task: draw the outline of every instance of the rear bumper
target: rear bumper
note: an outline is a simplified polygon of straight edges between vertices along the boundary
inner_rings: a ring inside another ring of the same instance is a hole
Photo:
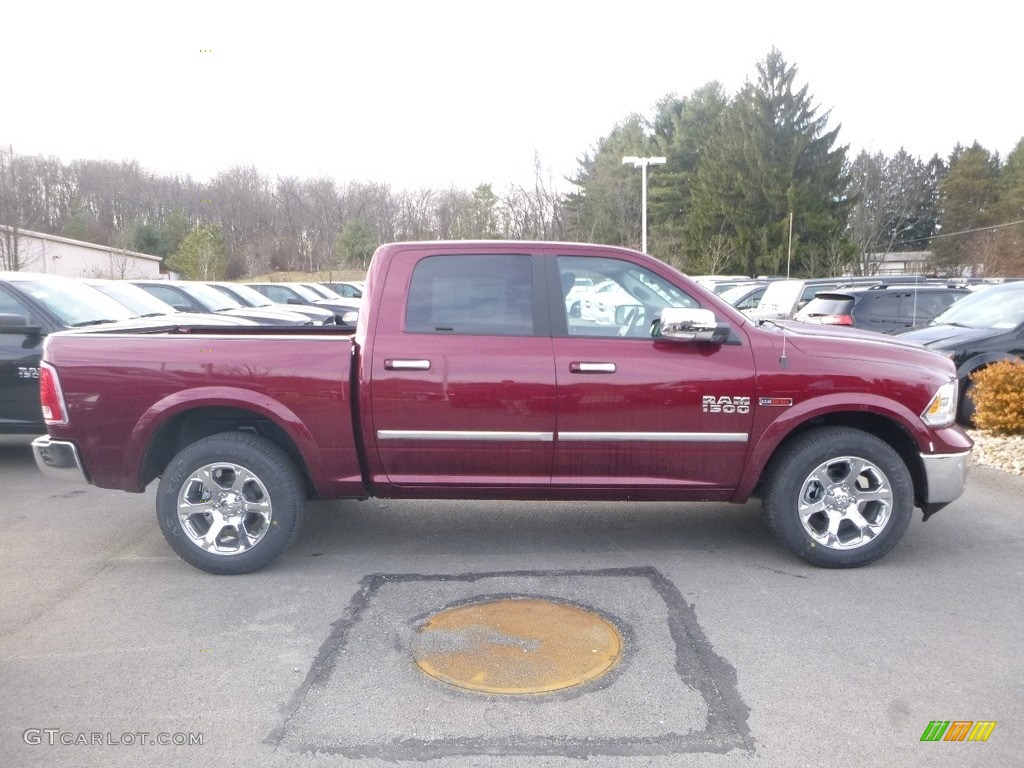
[[[955,454],[933,455],[920,455],[925,472],[927,495],[922,504],[926,519],[932,514],[960,497],[964,491],[968,474],[970,450]]]
[[[79,459],[76,446],[69,442],[56,440],[52,440],[47,434],[34,440],[32,446],[34,457],[38,468],[49,478],[65,482],[72,482],[82,484],[89,484]]]

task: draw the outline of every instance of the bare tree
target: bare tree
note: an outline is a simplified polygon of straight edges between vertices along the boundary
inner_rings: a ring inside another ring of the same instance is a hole
[[[935,232],[935,206],[940,162],[934,160],[927,165],[902,150],[890,159],[880,152],[872,156],[862,151],[851,165],[852,191],[857,200],[848,218],[847,235],[857,250],[857,258],[853,266],[858,274],[869,275],[877,274],[887,254],[897,250],[906,250],[908,245],[919,247]]]
[[[713,275],[722,273],[738,258],[739,254],[733,240],[726,236],[721,230],[717,235],[706,242],[700,252],[700,257],[691,267],[691,273]]]

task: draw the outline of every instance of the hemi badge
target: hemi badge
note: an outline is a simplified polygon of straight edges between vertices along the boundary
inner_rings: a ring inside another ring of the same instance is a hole
[[[759,400],[759,406],[776,407],[788,407],[793,405],[793,398],[781,398],[761,397]]]

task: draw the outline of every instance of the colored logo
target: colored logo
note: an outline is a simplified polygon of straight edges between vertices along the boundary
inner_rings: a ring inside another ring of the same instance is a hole
[[[997,724],[997,721],[930,721],[921,737],[920,741],[987,741]]]

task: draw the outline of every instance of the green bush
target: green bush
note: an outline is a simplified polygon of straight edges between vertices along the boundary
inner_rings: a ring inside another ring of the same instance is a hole
[[[978,428],[1000,434],[1024,434],[1024,361],[999,361],[975,372],[969,376],[974,385],[970,394],[975,406],[974,423]]]

